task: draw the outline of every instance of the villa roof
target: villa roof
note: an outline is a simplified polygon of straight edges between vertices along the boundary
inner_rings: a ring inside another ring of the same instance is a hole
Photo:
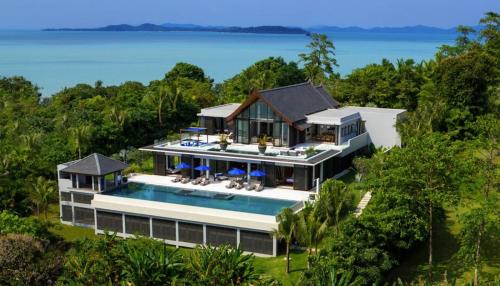
[[[199,116],[208,117],[213,117],[224,118],[228,116],[236,110],[241,104],[239,103],[227,103],[229,104],[225,104],[206,108],[201,109],[200,113],[196,114]]]
[[[356,120],[361,118],[359,112],[349,109],[343,108],[338,109],[328,109],[315,113],[307,115],[307,123],[313,124],[336,125],[340,125],[349,121]]]
[[[322,85],[317,87],[308,82],[284,87],[259,91],[260,95],[263,97],[265,101],[287,117],[293,122],[295,122],[306,119],[305,115],[330,108],[336,108],[339,104],[323,89]]]
[[[120,161],[112,159],[101,154],[95,153],[79,160],[65,168],[61,170],[63,172],[81,174],[87,175],[100,176],[116,172],[124,169],[128,167],[129,165]]]
[[[305,125],[298,122],[305,122],[307,114],[315,113],[323,110],[337,108],[340,104],[321,86],[315,86],[309,82],[282,87],[258,91],[254,91],[248,99],[230,115],[228,116],[227,120],[230,121],[253,102],[259,99],[261,99],[269,105],[271,109],[281,116],[284,120],[300,129]]]

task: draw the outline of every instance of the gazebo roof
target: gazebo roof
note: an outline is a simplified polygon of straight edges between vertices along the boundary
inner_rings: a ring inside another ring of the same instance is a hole
[[[98,176],[106,175],[112,173],[123,170],[129,166],[129,165],[120,161],[112,159],[101,154],[95,153],[79,160],[67,167],[61,170],[62,172],[80,174]]]

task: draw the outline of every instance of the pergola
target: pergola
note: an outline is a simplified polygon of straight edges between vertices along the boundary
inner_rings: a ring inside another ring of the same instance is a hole
[[[180,135],[181,143],[183,140],[183,134],[189,134],[189,139],[191,139],[191,135],[194,134],[198,137],[197,138],[196,146],[199,144],[200,140],[200,135],[206,135],[206,143],[209,143],[207,128],[201,127],[190,127],[188,128],[180,129]]]
[[[95,153],[77,161],[60,171],[69,174],[72,182],[72,187],[75,189],[85,189],[100,192],[106,191],[108,189],[113,188],[119,185],[118,176],[123,172],[121,171],[129,166],[129,165],[120,161],[112,159],[103,155]],[[106,180],[107,175],[113,175],[112,180]]]

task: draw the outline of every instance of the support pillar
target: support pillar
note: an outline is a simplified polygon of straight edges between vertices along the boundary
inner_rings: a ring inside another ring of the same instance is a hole
[[[324,162],[321,162],[320,167],[320,182],[323,182],[324,180],[324,168],[323,170],[324,166]]]
[[[95,189],[94,182],[94,176],[91,177],[92,183],[92,191],[96,190]]]
[[[210,167],[210,159],[205,159],[206,165],[206,166]],[[206,173],[206,178],[209,179],[210,174],[210,170],[207,170]]]
[[[277,250],[278,246],[277,245],[277,241],[276,236],[273,235],[273,256],[276,257],[277,255]]]
[[[312,179],[311,177],[312,181],[312,185],[314,188],[315,182],[315,165],[313,165],[312,168]]]
[[[79,175],[78,174],[74,174],[76,175],[76,188],[79,189]]]
[[[250,183],[251,178],[250,177],[251,167],[251,163],[247,163],[247,183]]]

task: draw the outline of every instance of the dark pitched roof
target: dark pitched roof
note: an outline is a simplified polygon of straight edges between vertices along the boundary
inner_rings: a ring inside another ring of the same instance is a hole
[[[61,170],[64,172],[81,174],[99,176],[109,174],[118,171],[122,170],[128,167],[129,165],[120,161],[112,159],[103,155],[96,153],[94,153],[80,160]]]
[[[326,92],[322,86],[316,87],[308,82],[278,88],[263,90],[258,92],[265,101],[281,114],[287,117],[290,121],[295,122],[306,119],[305,115],[323,110],[337,107],[338,103],[333,99],[331,95]]]

